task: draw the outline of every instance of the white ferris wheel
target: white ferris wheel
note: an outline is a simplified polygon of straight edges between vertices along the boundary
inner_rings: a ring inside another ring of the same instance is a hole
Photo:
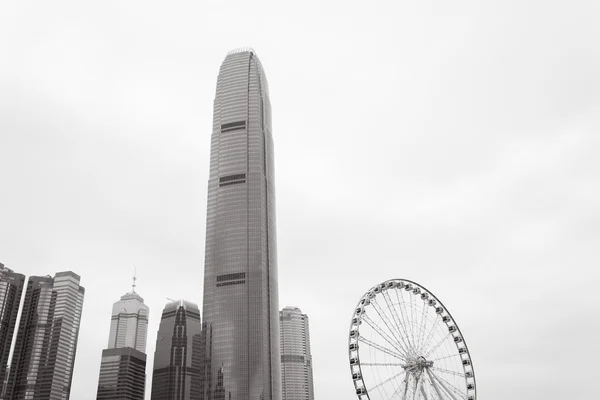
[[[416,283],[405,279],[392,279],[375,286],[362,296],[355,309],[350,326],[349,341],[349,357],[351,374],[358,400],[477,400],[475,375],[470,354],[464,338],[457,324],[446,307],[428,290]]]

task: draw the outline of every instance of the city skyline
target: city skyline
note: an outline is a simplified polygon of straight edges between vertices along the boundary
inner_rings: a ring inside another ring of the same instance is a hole
[[[0,15],[0,167],[0,262],[29,278],[71,269],[80,275],[86,290],[71,392],[76,400],[93,400],[110,325],[112,303],[127,291],[134,266],[138,267],[139,290],[150,309],[146,365],[153,365],[153,348],[166,297],[190,299],[202,308],[203,271],[212,112],[216,75],[228,50],[247,45],[255,48],[268,73],[276,145],[279,305],[296,305],[310,317],[315,396],[319,398],[355,397],[348,369],[348,329],[355,304],[369,287],[391,278],[406,278],[424,284],[449,307],[465,334],[477,369],[478,395],[493,400],[515,397],[578,400],[591,395],[586,381],[595,381],[593,358],[600,350],[593,335],[600,325],[592,316],[598,300],[598,207],[600,102],[598,2],[578,0],[573,3],[507,0],[442,2],[315,2],[291,5],[278,2],[181,2],[171,5],[150,1],[85,3],[60,1],[35,3],[7,0]],[[566,365],[580,359],[581,367],[548,381],[549,365]],[[557,336],[571,338],[555,352]],[[147,400],[152,376],[148,374]]]

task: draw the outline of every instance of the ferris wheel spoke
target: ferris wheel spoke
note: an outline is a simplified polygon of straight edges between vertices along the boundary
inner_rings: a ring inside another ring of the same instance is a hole
[[[398,373],[381,382],[374,386],[368,389],[368,390],[372,390],[377,389],[388,383],[401,375],[406,371],[403,370]]]
[[[429,367],[432,369],[436,371],[442,372],[444,373],[453,375],[465,378],[465,374],[463,373],[458,372],[445,369],[437,367]]]
[[[419,336],[420,340],[418,344],[419,346],[419,352],[422,352],[423,350],[425,339],[426,324],[428,321],[429,307],[425,304],[424,303],[425,312],[421,311],[421,317],[422,317],[420,330],[419,331]]]
[[[411,334],[413,341],[415,354],[418,351],[417,340],[415,336],[416,324],[414,297],[409,290],[407,293],[410,300],[411,328]]]
[[[424,351],[431,340],[432,337],[435,332],[435,328],[437,325],[435,321],[435,319],[429,331],[422,347],[422,351]]]
[[[408,353],[406,349],[405,350],[400,342],[400,338],[403,336],[399,333],[395,333],[393,329],[390,327],[390,323],[389,319],[385,316],[385,312],[384,312],[376,301],[372,300],[371,303],[379,316],[384,323],[385,325],[392,335],[392,337],[397,344],[402,348],[403,348],[404,352]]]
[[[463,399],[467,398],[466,394],[459,389],[457,388],[445,379],[441,377],[440,377],[431,370],[429,370],[430,375],[436,380],[454,400],[458,400],[459,399],[455,396],[458,395]]]
[[[398,297],[398,291],[396,291],[396,297],[398,300],[398,307],[401,312],[396,312],[396,307],[393,302],[391,297],[388,293],[388,298],[394,310],[395,315],[399,325],[402,326],[402,331],[405,333],[402,336],[407,349],[414,349],[414,347],[411,343],[408,335],[409,331],[408,324],[409,326],[409,321],[404,318],[404,313],[402,312],[402,308],[404,297],[400,302],[400,297]]]
[[[388,306],[388,308],[393,310],[391,313],[398,332],[399,336],[402,341],[408,354],[408,349],[410,349],[409,345],[404,338],[405,335],[402,334],[402,331],[406,332],[406,327],[400,327],[402,324],[398,317],[395,307],[392,300],[387,292],[383,292],[383,296],[385,301]]]
[[[427,360],[431,361],[437,361],[454,357],[459,357],[461,356],[457,353],[453,353],[448,355],[436,358],[430,359]]]
[[[387,366],[399,366],[403,368],[406,367],[406,364],[398,363],[367,363],[362,363],[361,361],[360,365],[363,366],[372,366],[376,367]]]
[[[426,358],[441,345],[444,341],[444,340],[448,338],[448,336],[451,336],[451,334],[449,331],[448,333],[444,335],[440,341],[434,346],[433,345],[432,349],[427,352],[424,356]]]
[[[366,344],[387,354],[399,359],[403,361],[406,361],[406,357],[401,354],[395,352],[381,345],[364,338],[365,337],[359,336],[358,340]]]
[[[397,345],[393,339],[391,338],[380,328],[367,316],[363,314],[363,320],[376,332],[389,344],[397,351],[402,354],[403,354],[403,352],[401,348],[397,347]]]
[[[400,295],[399,297],[398,292],[402,293],[401,289],[396,291],[396,296],[398,300],[400,312],[401,317],[405,324],[405,331],[407,335],[407,340],[410,344],[410,338],[408,335],[410,322],[404,301],[404,297],[402,294],[402,300],[400,300]],[[414,344],[411,343],[411,347],[414,352]],[[412,326],[410,328],[412,331]]]

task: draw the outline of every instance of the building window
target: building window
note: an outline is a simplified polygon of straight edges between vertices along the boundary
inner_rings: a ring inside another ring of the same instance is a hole
[[[221,133],[225,133],[233,131],[238,130],[246,129],[246,122],[245,120],[243,121],[239,121],[223,124],[221,126]]]
[[[225,176],[219,178],[219,185],[220,187],[224,186],[233,185],[231,184],[245,183],[246,174],[235,174],[231,175]]]
[[[216,285],[218,287],[228,286],[240,284],[244,284],[246,275],[245,273],[231,273],[217,276],[216,279],[217,282]]]

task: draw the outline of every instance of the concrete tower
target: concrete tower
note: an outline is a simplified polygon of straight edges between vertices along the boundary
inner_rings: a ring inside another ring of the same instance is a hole
[[[208,195],[203,313],[206,348],[205,393],[213,398],[218,395],[228,399],[277,400],[281,398],[278,309],[278,290],[276,244],[274,167],[271,125],[271,112],[266,75],[258,58],[252,49],[239,49],[229,53],[220,67],[214,104]]]

